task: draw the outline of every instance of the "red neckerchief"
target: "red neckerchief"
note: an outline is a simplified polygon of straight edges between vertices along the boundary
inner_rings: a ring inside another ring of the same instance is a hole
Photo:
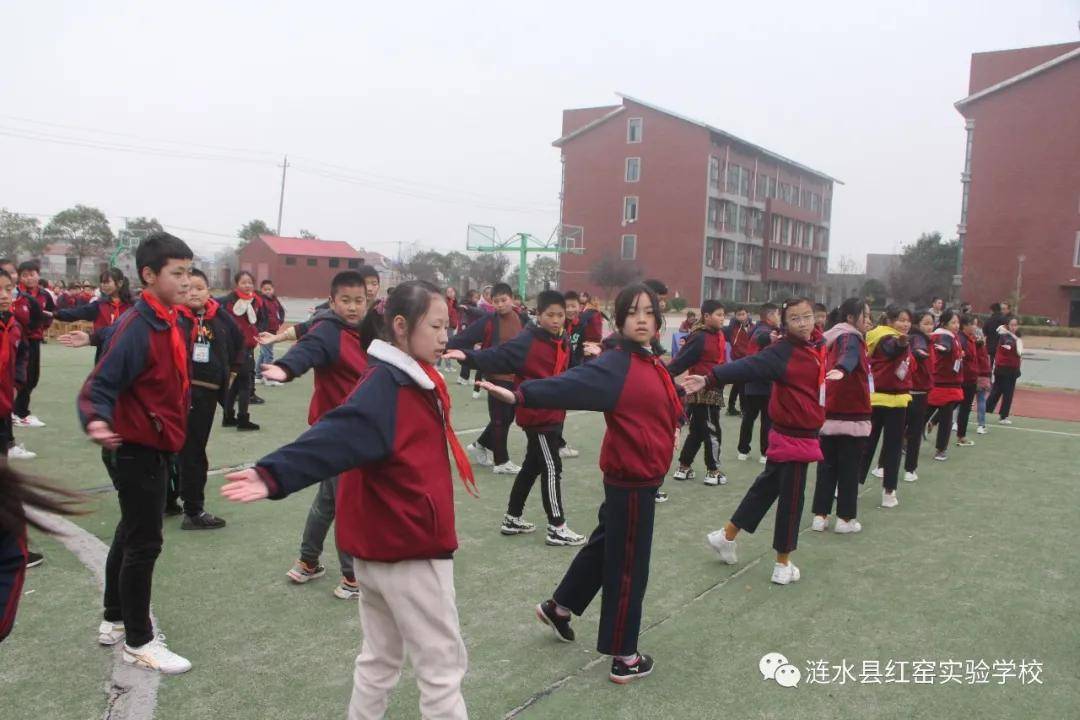
[[[184,306],[168,308],[151,292],[143,292],[142,297],[158,319],[166,323],[170,329],[170,340],[174,363],[180,376],[182,391],[186,397],[189,387],[188,360],[188,349],[181,330],[177,322],[179,315],[188,309]]]
[[[28,289],[24,284],[20,283],[19,282],[18,287],[20,293],[28,295],[32,297],[36,300],[40,297],[41,290],[40,286],[32,290]]]
[[[216,315],[220,305],[214,298],[209,298],[204,307],[204,318],[207,320],[212,320]]]
[[[673,424],[673,429],[678,429],[678,418],[684,413],[682,403],[679,399],[671,377],[665,366],[655,354],[649,353],[647,356],[661,380],[667,395],[676,420]]]
[[[250,301],[254,299],[255,293],[253,292],[244,292],[238,289],[237,288],[234,292],[238,299],[246,300]]]
[[[121,312],[121,302],[119,298],[110,298],[105,304],[108,315],[109,325],[113,325]]]
[[[441,407],[446,438],[452,453],[461,480],[468,493],[475,497],[479,497],[475,479],[468,457],[456,435],[451,423],[451,404],[445,380],[441,374],[437,372],[432,365],[418,360],[419,365],[434,384],[437,397]]]
[[[567,370],[569,363],[569,356],[565,339],[565,334],[561,334],[557,337],[553,336],[555,341],[555,362],[553,375],[559,375]]]
[[[0,371],[6,372],[11,355],[11,349],[10,334],[16,321],[13,314],[9,314],[5,321],[0,322],[0,327],[3,331],[0,335]]]

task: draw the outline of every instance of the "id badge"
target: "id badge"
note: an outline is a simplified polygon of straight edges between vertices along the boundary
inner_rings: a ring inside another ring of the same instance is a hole
[[[869,371],[867,375],[868,379],[868,383],[869,391],[871,394],[875,393],[875,385],[873,373]]]
[[[210,359],[210,346],[206,343],[199,342],[194,344],[192,358],[193,362],[200,363],[207,363]]]
[[[962,359],[958,359],[954,362],[953,369],[953,373],[959,373],[961,369],[962,365]]]
[[[906,358],[897,368],[895,372],[898,379],[902,381],[906,378],[909,368],[910,359]]]
[[[825,408],[826,404],[826,386],[824,383],[819,386],[819,405]]]

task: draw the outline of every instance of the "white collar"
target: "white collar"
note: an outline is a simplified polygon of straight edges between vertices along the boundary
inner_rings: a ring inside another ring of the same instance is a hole
[[[403,352],[399,349],[381,340],[377,339],[372,341],[367,351],[368,355],[376,358],[403,371],[420,387],[426,390],[431,390],[435,387],[434,383],[421,368],[414,358]]]

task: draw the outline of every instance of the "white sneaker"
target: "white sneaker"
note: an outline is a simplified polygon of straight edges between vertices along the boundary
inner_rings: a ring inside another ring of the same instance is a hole
[[[565,523],[557,528],[549,524],[547,527],[547,532],[545,541],[547,545],[556,546],[576,546],[583,545],[586,541],[585,536],[572,531]]]
[[[125,663],[134,665],[145,669],[157,671],[163,674],[179,674],[189,671],[192,667],[190,661],[169,650],[165,644],[163,636],[158,635],[155,639],[144,645],[136,648],[131,647],[125,643],[122,654],[122,658]]]
[[[456,381],[458,385],[466,386],[470,384],[470,381],[464,378],[459,375]]]
[[[1013,424],[1010,418],[1004,418],[1000,419],[999,424],[1004,425],[1011,425]]]
[[[503,474],[516,475],[521,469],[519,466],[508,460],[508,461],[500,465],[493,466],[493,472],[496,474]]]
[[[489,456],[489,451],[475,442],[469,444],[466,449],[475,464],[482,466],[491,466],[492,462]]]
[[[954,433],[958,431],[958,425],[955,421],[952,425],[952,430]]]
[[[881,506],[884,508],[892,508],[899,505],[899,501],[895,492],[889,493],[883,490]]]
[[[988,433],[987,429],[985,425],[981,425],[977,427],[976,433],[982,435],[984,435]]]
[[[568,445],[567,445],[559,449],[559,456],[562,458],[576,458],[580,455],[579,451],[575,449]]]
[[[914,482],[918,480],[917,473],[913,472],[905,472],[904,476],[904,480],[908,482]]]
[[[481,396],[483,391],[479,390],[475,390],[472,394],[472,399],[475,400],[480,399]]]
[[[13,423],[15,427],[32,428],[37,428],[44,427],[47,425],[34,415],[29,415],[24,418],[20,418],[13,415]]]
[[[834,527],[834,532],[840,534],[848,534],[861,532],[862,528],[861,524],[856,518],[846,522],[838,517]]]
[[[268,387],[275,387],[283,385],[279,381],[268,379],[264,379],[263,384]]]
[[[7,454],[8,459],[17,460],[30,460],[37,457],[36,453],[28,450],[20,443],[10,447]]]
[[[799,570],[794,564],[789,562],[786,566],[780,563],[775,563],[771,579],[772,582],[781,585],[786,585],[797,581],[801,578],[801,574]]]
[[[125,627],[123,623],[114,623],[103,620],[99,626],[98,631],[98,643],[105,646],[113,646],[125,638]]]
[[[723,529],[711,532],[707,536],[707,542],[712,549],[719,554],[720,558],[727,564],[732,565],[737,563],[737,542],[734,540],[728,540],[725,535]]]
[[[827,528],[828,519],[824,516],[815,515],[812,522],[811,530],[817,532],[824,532]]]
[[[884,478],[884,471],[883,467],[876,467],[871,474],[875,477],[880,479]]]
[[[767,458],[766,456],[762,456],[759,460],[760,464],[764,465],[767,464]]]
[[[725,485],[728,481],[726,475],[718,470],[711,472],[707,472],[703,481],[704,485],[709,486]]]
[[[678,480],[688,480],[696,478],[696,472],[691,468],[677,468],[673,474],[673,479]]]
[[[750,455],[743,453],[738,453],[737,458],[740,461],[744,461],[748,459]]]

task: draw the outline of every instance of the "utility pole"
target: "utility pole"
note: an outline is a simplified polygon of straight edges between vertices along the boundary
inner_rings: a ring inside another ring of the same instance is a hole
[[[288,167],[287,155],[285,154],[282,167],[282,173],[279,202],[279,208],[277,221],[276,234],[280,237],[282,220],[284,195],[285,189],[286,172]]]
[[[1025,255],[1022,254],[1017,256],[1018,264],[1018,270],[1016,282],[1016,291],[1015,304],[1012,311],[1019,316],[1019,308],[1021,300],[1022,280],[1023,264],[1026,259]]]

